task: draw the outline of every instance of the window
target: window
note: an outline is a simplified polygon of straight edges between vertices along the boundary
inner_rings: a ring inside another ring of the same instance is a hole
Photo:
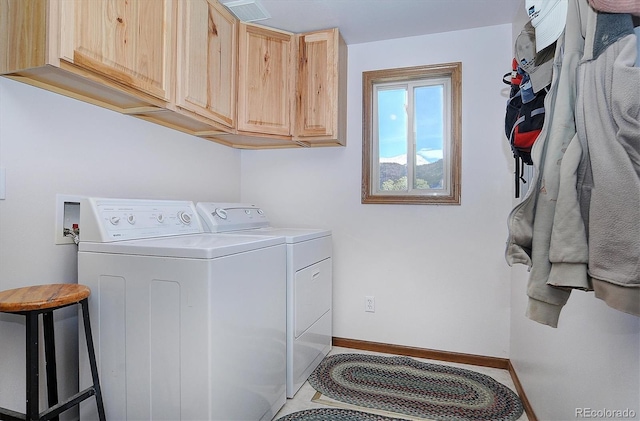
[[[461,142],[461,63],[446,64],[363,72],[363,156],[362,203],[415,204],[460,204]]]

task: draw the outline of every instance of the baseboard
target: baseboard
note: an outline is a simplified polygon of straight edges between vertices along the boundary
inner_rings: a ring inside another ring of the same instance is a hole
[[[482,356],[477,355],[434,350],[429,349],[388,344],[366,341],[333,337],[333,346],[342,347],[407,356],[465,364],[509,370],[509,360],[504,358]]]
[[[509,372],[517,392],[520,398],[529,421],[538,421],[536,416],[530,403],[519,380],[515,369],[510,360],[508,370]]]
[[[538,421],[528,400],[516,373],[514,368],[509,359],[469,354],[435,350],[374,342],[337,337],[333,337],[333,346],[376,352],[442,361],[486,367],[502,369],[507,370],[510,374],[517,392],[522,402],[524,410],[529,421]]]

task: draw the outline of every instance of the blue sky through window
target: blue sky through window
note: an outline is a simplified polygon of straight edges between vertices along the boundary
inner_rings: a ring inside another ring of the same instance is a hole
[[[403,155],[407,153],[407,135],[406,94],[406,89],[387,89],[378,91],[379,142],[380,157],[387,158]]]
[[[444,125],[443,108],[443,100],[444,90],[442,85],[416,87],[414,91],[415,110],[417,118],[415,122],[417,153],[430,163],[442,158]],[[407,94],[404,88],[378,90],[378,114],[379,152],[381,158],[390,158],[407,154],[407,119],[406,110]]]
[[[416,119],[416,135],[417,139],[416,148],[416,153],[424,158],[429,162],[434,162],[443,157],[443,133],[444,117],[443,96],[444,90],[442,85],[427,86],[419,87],[414,90]]]

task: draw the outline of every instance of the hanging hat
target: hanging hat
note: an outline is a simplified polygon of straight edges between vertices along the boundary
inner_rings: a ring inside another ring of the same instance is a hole
[[[545,48],[543,51],[537,52],[536,33],[531,23],[527,22],[516,40],[515,47],[515,57],[519,67],[529,75],[534,94],[538,92],[550,84],[552,77],[554,51],[553,47]]]
[[[537,52],[540,51],[551,44],[559,38],[565,27],[568,8],[568,0],[526,0],[526,11],[535,30]]]

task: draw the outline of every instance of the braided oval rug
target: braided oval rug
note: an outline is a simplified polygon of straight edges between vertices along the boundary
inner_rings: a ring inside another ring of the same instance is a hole
[[[519,398],[512,390],[488,376],[477,372],[460,368],[422,362],[408,357],[392,357],[349,353],[332,355],[324,359],[311,375],[308,380],[312,387],[329,398],[352,405],[430,420],[467,421],[487,420],[494,421],[515,421],[523,414],[523,407]]]
[[[385,416],[345,409],[325,408],[319,409],[310,409],[292,413],[278,419],[277,421],[405,421],[405,420],[394,418],[390,418]]]

